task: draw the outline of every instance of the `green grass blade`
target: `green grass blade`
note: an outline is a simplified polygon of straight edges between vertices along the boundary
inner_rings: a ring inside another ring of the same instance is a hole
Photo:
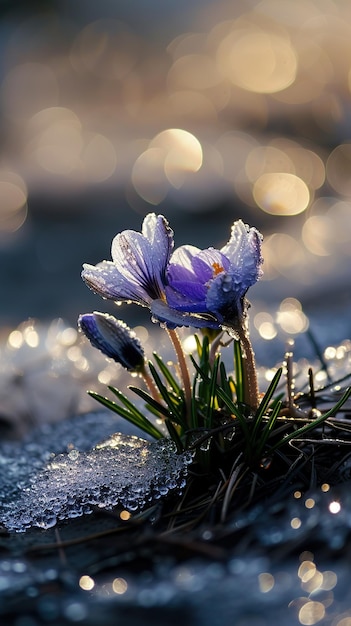
[[[133,386],[129,386],[129,389],[145,401],[148,405],[154,409],[157,414],[160,414],[167,418],[170,418],[170,414],[168,409],[153,398],[145,391],[139,388]]]
[[[258,442],[257,453],[258,460],[262,454],[267,441],[275,425],[281,409],[282,403],[280,400],[275,405],[275,406],[267,422],[264,427],[263,431],[260,438]]]
[[[196,375],[195,375],[192,387],[192,391],[191,412],[191,425],[192,429],[196,429],[198,426],[198,410],[197,387],[197,380],[198,376]]]
[[[186,428],[186,419],[184,407],[184,399],[182,394],[175,398],[173,397],[163,383],[157,371],[151,362],[149,364],[150,371],[154,379],[156,385],[161,395],[169,409],[171,415],[175,422],[182,426],[182,428]]]
[[[257,433],[260,426],[263,418],[267,411],[269,404],[276,389],[279,383],[282,373],[283,369],[284,368],[280,367],[275,374],[256,412],[255,419],[255,424],[252,433],[252,441],[255,442]]]
[[[180,386],[172,374],[169,369],[158,354],[155,351],[153,354],[156,362],[160,370],[169,384],[172,389],[177,395],[181,395],[181,388]]]
[[[224,390],[217,386],[217,395],[222,399],[226,406],[229,410],[238,420],[242,429],[246,441],[249,441],[250,434],[247,422],[245,417],[235,405],[230,396],[228,396]]]
[[[117,397],[124,405],[130,412],[132,414],[142,422],[143,421],[148,421],[146,417],[144,415],[135,405],[135,404],[120,391],[116,388],[112,386],[108,386],[109,390],[117,396]]]
[[[205,384],[209,384],[210,380],[209,376],[208,375],[203,369],[200,365],[197,364],[194,358],[190,354],[190,359],[197,372],[202,380]]]
[[[105,397],[93,391],[88,391],[88,394],[99,402],[103,405],[128,421],[149,435],[156,439],[164,438],[164,435],[148,420],[143,415],[143,420],[141,420],[125,408],[112,401]]]
[[[172,421],[166,418],[165,423],[165,424],[171,438],[174,442],[176,444],[177,450],[180,453],[184,451],[184,447],[177,431]]]
[[[153,409],[154,409],[153,413],[158,415],[158,416],[162,415],[166,418],[174,422],[180,426],[183,426],[183,421],[179,422],[177,420],[177,416],[170,412],[170,410],[155,400],[145,391],[136,387],[129,387],[135,394],[141,398]]]
[[[280,441],[272,447],[272,451],[280,447],[289,441],[300,437],[310,431],[316,428],[329,418],[336,414],[343,404],[347,401],[351,394],[351,386],[345,392],[337,404],[324,414],[308,423],[304,426],[284,436]]]
[[[220,372],[221,388],[226,392],[228,396],[232,398],[232,390],[230,386],[230,377],[228,377],[225,366],[225,365],[222,360],[220,363]]]
[[[212,375],[209,388],[209,396],[207,406],[205,426],[209,428],[212,428],[214,406],[216,398],[217,381],[219,364],[220,362],[220,355],[218,355],[215,360],[213,368]]]
[[[195,335],[196,347],[197,345],[197,351],[201,365],[204,365],[204,363],[208,363],[209,359],[209,339],[207,335],[206,334],[203,338],[202,343],[197,335]]]

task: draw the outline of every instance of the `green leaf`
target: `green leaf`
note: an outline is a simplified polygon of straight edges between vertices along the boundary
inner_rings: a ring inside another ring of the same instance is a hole
[[[151,362],[149,364],[150,371],[154,379],[156,385],[161,395],[168,407],[173,420],[184,428],[186,427],[186,420],[184,406],[184,401],[183,394],[175,397],[171,394],[163,383],[157,371]]]
[[[351,395],[351,386],[345,392],[337,404],[324,414],[306,424],[302,427],[286,435],[278,442],[271,449],[272,451],[280,447],[286,443],[291,440],[300,438],[303,435],[312,430],[316,428],[320,425],[330,417],[334,416]]]
[[[255,452],[256,458],[259,459],[263,452],[264,447],[275,425],[281,409],[282,404],[281,400],[275,404],[275,405],[268,420],[265,425],[261,435],[259,439],[257,448]]]
[[[213,421],[213,413],[216,396],[218,370],[220,361],[220,355],[218,355],[215,360],[212,373],[212,376],[210,381],[208,398],[207,405],[206,419],[205,426],[211,429]]]
[[[130,412],[133,415],[142,422],[148,423],[149,421],[140,410],[136,407],[134,403],[121,392],[116,388],[112,386],[107,386],[113,394],[114,393],[117,397],[124,405]]]
[[[175,443],[177,448],[177,450],[179,453],[184,451],[184,447],[176,429],[172,421],[168,419],[165,419],[165,424],[168,430],[169,434],[171,438]]]
[[[242,429],[246,442],[248,442],[250,438],[250,432],[248,426],[247,421],[245,417],[240,410],[234,403],[230,396],[229,397],[221,387],[217,387],[217,394],[223,401],[229,410],[238,420]]]
[[[283,369],[284,368],[280,367],[275,374],[255,414],[255,424],[252,433],[252,441],[255,442],[257,432],[261,424],[263,418],[266,414],[268,406],[277,387],[279,383],[282,373]]]
[[[169,369],[165,364],[159,355],[155,352],[153,354],[159,368],[175,394],[180,395],[182,390],[175,378],[173,376]]]
[[[161,414],[165,417],[170,418],[170,414],[168,409],[163,405],[157,401],[145,391],[137,387],[129,386],[129,389],[144,400],[148,405],[154,409],[157,414]]]
[[[221,360],[220,365],[220,370],[221,386],[228,396],[232,398],[232,390],[230,385],[231,377],[228,377],[225,366],[225,365]]]
[[[128,421],[139,428],[146,433],[156,439],[164,438],[164,435],[148,420],[143,415],[143,420],[140,420],[139,417],[133,414],[129,411],[123,407],[103,396],[93,391],[88,391],[89,395],[94,398],[103,405]]]

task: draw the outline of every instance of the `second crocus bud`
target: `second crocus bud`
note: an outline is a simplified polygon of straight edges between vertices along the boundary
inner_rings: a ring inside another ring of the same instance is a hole
[[[126,369],[131,372],[139,372],[144,369],[145,360],[144,351],[140,342],[130,328],[123,322],[108,314],[94,311],[96,312],[79,315],[78,321],[78,327],[89,340],[92,345],[100,350],[103,354],[119,363]]]

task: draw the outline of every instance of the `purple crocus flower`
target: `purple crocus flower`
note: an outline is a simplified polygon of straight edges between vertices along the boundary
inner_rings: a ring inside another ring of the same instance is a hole
[[[146,216],[143,222],[141,233],[131,230],[126,230],[116,235],[113,240],[111,249],[112,261],[103,261],[95,266],[84,263],[82,274],[82,278],[90,288],[104,298],[122,302],[134,303],[144,306],[150,307],[151,302],[156,299],[165,299],[166,270],[173,247],[173,232],[164,216],[151,213]]]
[[[96,312],[79,315],[78,321],[78,327],[85,335],[93,346],[100,350],[103,354],[119,363],[129,371],[139,371],[143,369],[144,365],[144,351],[139,341],[129,327],[123,322],[108,314],[94,311]]]
[[[152,320],[162,322],[168,329],[173,329],[179,326],[193,326],[194,316],[181,311],[173,311],[171,317],[166,301],[167,269],[174,244],[173,239],[173,232],[164,216],[151,213],[146,216],[143,222],[141,233],[131,230],[126,230],[116,235],[113,240],[111,249],[112,261],[103,261],[95,266],[87,264],[83,264],[82,278],[90,288],[104,298],[114,300],[118,302],[135,303],[150,308],[152,313]],[[211,320],[204,316],[197,320],[197,327],[212,326]],[[152,310],[155,304],[155,312]],[[163,315],[164,309],[167,314]]]
[[[233,223],[230,240],[221,250],[210,248],[202,250],[190,245],[181,246],[172,256],[168,267],[166,293],[167,304],[152,303],[152,312],[161,320],[175,321],[174,312],[186,312],[189,324],[195,327],[203,326],[203,318],[208,318],[208,326],[214,328],[236,328],[243,326],[247,310],[246,291],[262,276],[261,263],[262,265],[261,248],[262,235],[254,228],[250,228],[240,220]]]

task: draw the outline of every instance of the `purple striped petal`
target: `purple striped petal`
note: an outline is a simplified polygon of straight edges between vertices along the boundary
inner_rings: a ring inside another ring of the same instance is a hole
[[[251,228],[240,220],[234,222],[232,227],[230,241],[220,250],[229,260],[233,268],[232,273],[235,274],[237,284],[242,285],[241,289],[245,293],[248,288],[257,282],[263,273],[261,267],[263,261],[261,253],[262,236],[256,228]]]
[[[250,228],[239,219],[233,225],[229,242],[220,250],[209,248],[202,251],[192,246],[183,246],[172,254],[168,271],[168,285],[166,289],[166,296],[169,307],[184,313],[215,316],[219,324],[234,326],[242,322],[246,311],[245,295],[249,287],[257,281],[262,273],[261,266],[262,262],[261,247],[262,235],[254,228]]]
[[[83,266],[82,277],[89,287],[103,297],[121,302],[132,302],[145,306],[149,306],[153,299],[163,297],[166,281],[166,271],[173,245],[173,232],[170,228],[166,219],[160,215],[150,214],[145,217],[142,228],[142,233],[131,230],[123,231],[114,238],[111,251],[113,261],[104,261],[94,266],[87,264]]]

